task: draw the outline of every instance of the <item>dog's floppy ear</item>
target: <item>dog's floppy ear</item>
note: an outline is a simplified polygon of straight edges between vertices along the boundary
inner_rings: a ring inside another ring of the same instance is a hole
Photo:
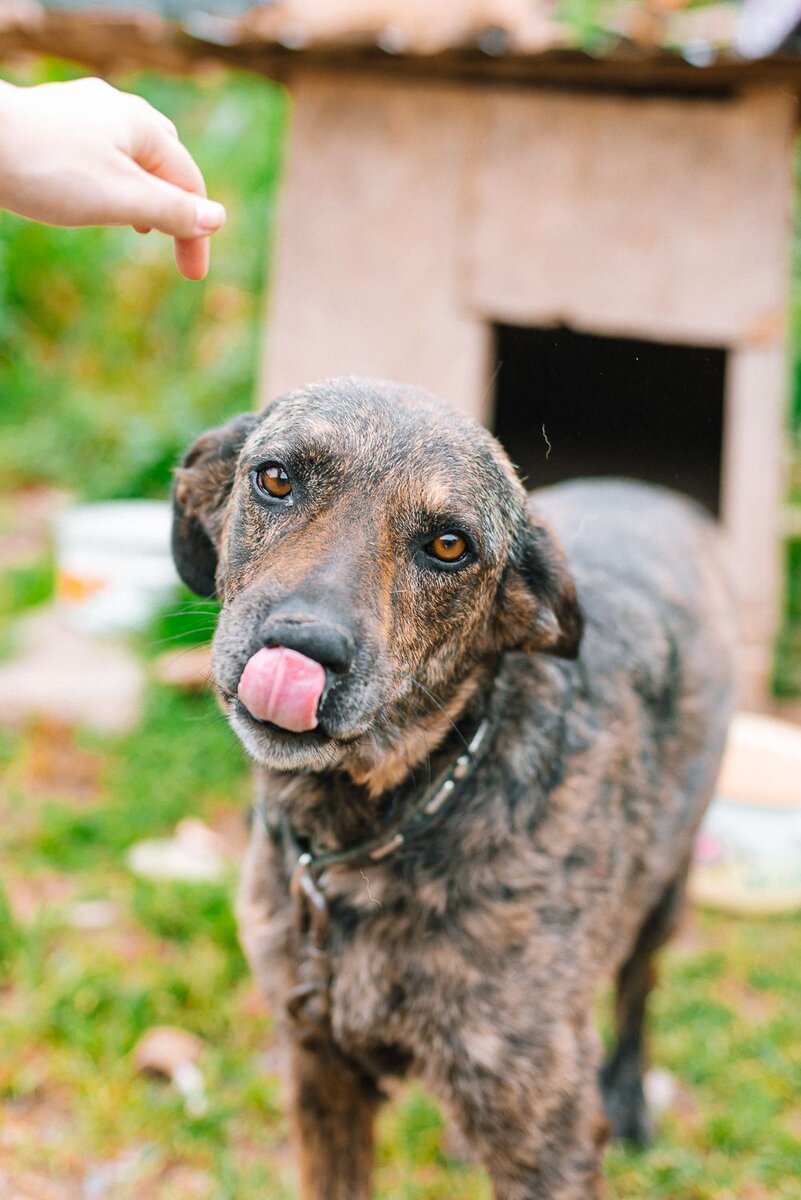
[[[246,439],[260,419],[255,413],[245,413],[234,418],[226,424],[203,434],[192,444],[175,473],[172,496],[173,502],[172,553],[180,577],[191,590],[204,597],[213,597],[217,591],[215,579],[218,559],[218,547],[226,505],[231,489],[238,457]]]
[[[570,659],[577,659],[584,625],[574,583],[559,539],[538,514],[529,514],[520,533],[514,559],[518,591],[516,606],[519,630],[521,617],[525,622],[525,631],[515,644],[519,649],[539,651]],[[519,590],[522,582],[527,592],[526,603],[522,604]]]

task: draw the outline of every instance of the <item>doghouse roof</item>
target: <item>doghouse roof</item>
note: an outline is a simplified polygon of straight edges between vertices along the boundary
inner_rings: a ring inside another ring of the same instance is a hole
[[[244,0],[0,0],[0,45],[7,54],[27,50],[61,54],[106,69],[140,66],[185,71],[201,60],[221,60],[281,78],[308,61],[354,69],[383,69],[469,78],[491,77],[523,80],[700,88],[734,86],[756,78],[801,79],[798,33],[801,22],[801,0],[712,0],[691,6],[685,0],[600,0],[596,25],[579,26],[566,20],[559,0],[279,0],[254,5]]]

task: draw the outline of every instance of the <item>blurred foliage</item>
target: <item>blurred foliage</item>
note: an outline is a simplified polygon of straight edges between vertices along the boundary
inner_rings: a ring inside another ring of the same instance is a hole
[[[786,582],[784,616],[777,640],[773,686],[776,694],[781,697],[801,696],[801,539],[798,535],[798,528],[801,517],[801,139],[796,146],[795,168],[796,188],[795,232],[793,246],[791,306],[791,333],[793,349],[792,374],[789,420],[791,433],[789,475],[789,502],[793,515],[794,533],[788,538],[784,550],[785,578]]]
[[[733,5],[739,0],[661,0],[646,6],[639,0],[555,0],[555,17],[569,27],[576,44],[591,54],[602,54],[619,43],[621,29],[625,29],[633,14],[636,19],[643,7],[649,8],[652,16],[664,19],[673,11],[683,8],[696,8],[715,7],[727,2]]]
[[[52,555],[48,552],[31,560],[6,567],[0,572],[0,661],[12,656],[17,646],[16,627],[12,619],[50,600],[54,594],[55,582],[55,569]]]
[[[786,594],[785,615],[777,641],[776,662],[773,685],[776,695],[780,697],[801,696],[801,539],[793,538],[787,541],[785,548]]]
[[[0,574],[0,628],[10,619],[20,613],[45,602],[52,596],[54,588],[54,566],[52,558],[48,555],[3,570]]]
[[[601,52],[606,44],[609,36],[603,21],[604,10],[609,7],[608,0],[557,0],[556,9],[557,19],[565,23],[570,29],[578,45],[591,52]]]
[[[204,172],[210,195],[227,205],[228,225],[213,239],[211,275],[203,283],[184,281],[173,266],[171,241],[156,232],[144,237],[128,229],[67,230],[44,227],[2,213],[0,220],[0,472],[5,487],[43,480],[91,498],[163,495],[177,458],[199,430],[253,405],[263,286],[285,115],[285,98],[278,87],[251,77],[214,73],[195,82],[142,75],[116,82],[140,94],[173,119]],[[67,77],[65,68],[48,63],[29,71],[20,83]]]
[[[795,448],[799,457],[796,461],[797,466],[801,461],[801,139],[796,143],[795,162],[795,236],[793,242],[793,250],[791,282],[791,331],[794,352],[793,359],[793,385],[790,404],[790,421],[795,439]],[[798,476],[793,478],[793,487],[797,494],[792,498],[801,505],[801,467],[799,467]]]

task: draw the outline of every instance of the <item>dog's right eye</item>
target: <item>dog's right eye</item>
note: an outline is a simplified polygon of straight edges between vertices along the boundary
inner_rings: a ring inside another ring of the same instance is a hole
[[[283,466],[277,462],[267,462],[256,469],[254,473],[255,484],[258,490],[271,498],[284,499],[292,493],[292,483]]]
[[[467,559],[471,549],[470,543],[465,535],[455,531],[448,531],[440,534],[425,545],[423,548],[428,557],[445,566],[452,567],[460,565]]]
[[[467,542],[460,534],[449,532],[440,535],[432,540],[425,548],[428,553],[440,561],[451,563],[456,561],[463,557],[467,550]]]

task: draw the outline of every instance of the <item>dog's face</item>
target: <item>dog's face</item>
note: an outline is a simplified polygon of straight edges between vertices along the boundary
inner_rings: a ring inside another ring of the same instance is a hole
[[[519,647],[575,657],[581,634],[581,619],[562,553],[549,531],[526,513],[524,492],[500,446],[481,426],[414,389],[345,378],[280,397],[261,414],[246,414],[203,436],[188,451],[175,482],[174,552],[180,575],[199,594],[217,594],[222,605],[212,656],[221,701],[245,746],[258,762],[282,770],[342,767],[367,780],[374,765],[404,742],[407,761],[426,753],[424,732],[457,716],[486,663],[504,649]]]

